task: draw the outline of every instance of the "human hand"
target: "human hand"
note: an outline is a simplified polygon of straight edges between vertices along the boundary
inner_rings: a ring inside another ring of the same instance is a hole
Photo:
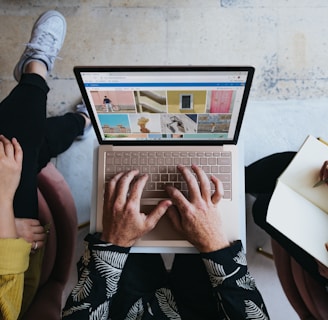
[[[10,201],[12,203],[17,188],[20,180],[22,165],[23,154],[21,146],[14,137],[11,141],[6,138],[2,135],[0,135],[0,202],[6,201]]]
[[[159,220],[165,213],[167,209],[172,203],[169,199],[162,201],[148,214],[140,212],[140,201],[142,193],[148,177],[147,175],[138,176],[139,171],[133,170],[115,175],[106,185],[104,197],[103,216],[103,230],[101,240],[123,247],[130,247],[140,238],[154,228]]]
[[[325,181],[327,180],[328,182],[328,161],[325,161],[322,166],[319,173],[320,181]],[[327,181],[326,183],[328,183]]]
[[[23,238],[32,245],[32,250],[40,249],[44,246],[46,237],[46,233],[44,227],[40,224],[39,220],[35,219],[19,218],[15,218],[15,223],[18,237]]]
[[[216,177],[212,176],[211,180],[215,187],[215,192],[211,194],[210,180],[202,169],[195,165],[192,165],[192,169],[196,175],[196,178],[189,169],[179,164],[178,168],[187,184],[189,192],[189,201],[177,188],[168,185],[166,189],[174,205],[169,208],[167,214],[175,227],[181,234],[201,252],[209,252],[218,250],[223,248],[229,246],[229,242],[223,229],[221,216],[218,210],[218,204],[223,194],[223,190],[222,183]]]

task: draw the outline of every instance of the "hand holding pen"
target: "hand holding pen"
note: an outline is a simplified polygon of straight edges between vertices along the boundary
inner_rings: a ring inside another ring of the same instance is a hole
[[[326,160],[322,166],[320,170],[320,171],[319,175],[320,179],[313,187],[317,187],[323,184],[328,184],[328,161]]]

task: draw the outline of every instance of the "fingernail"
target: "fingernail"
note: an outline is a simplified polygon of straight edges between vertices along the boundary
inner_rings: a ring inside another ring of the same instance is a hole
[[[222,181],[219,180],[219,193],[223,195],[224,195],[224,189]]]

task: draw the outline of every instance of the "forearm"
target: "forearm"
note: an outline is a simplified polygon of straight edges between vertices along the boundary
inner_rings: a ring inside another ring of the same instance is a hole
[[[97,313],[103,315],[107,320],[111,301],[113,296],[116,292],[118,283],[129,252],[129,248],[124,248],[111,245],[104,242],[92,235],[87,235],[86,240],[88,245],[83,256],[78,265],[79,278],[77,284],[67,299],[63,314],[63,319],[79,319],[90,318]]]
[[[17,234],[16,230],[14,214],[13,206],[13,202],[7,199],[3,200],[0,200],[0,238],[4,239],[5,238],[17,238]]]
[[[207,254],[201,254],[209,275],[210,281],[214,291],[220,307],[220,313],[231,319],[269,319],[265,305],[261,295],[256,286],[255,281],[248,271],[246,259],[240,240],[230,247]]]

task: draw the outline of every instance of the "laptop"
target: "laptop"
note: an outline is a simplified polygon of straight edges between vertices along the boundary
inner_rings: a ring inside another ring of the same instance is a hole
[[[224,196],[218,205],[229,240],[241,239],[245,243],[245,230],[244,169],[242,145],[237,143],[255,69],[250,66],[75,66],[74,73],[93,125],[97,139],[95,159],[95,171],[93,203],[90,224],[90,232],[102,232],[102,220],[103,196],[105,183],[117,172],[138,168],[141,173],[147,173],[149,178],[141,200],[141,210],[147,213],[162,199],[168,197],[163,189],[166,183],[173,184],[187,196],[186,185],[176,169],[178,163],[188,166],[194,163],[202,167],[208,175],[214,174],[224,183]],[[164,253],[195,252],[195,248],[179,234],[175,230],[168,219],[164,214],[155,229],[137,241],[131,252],[159,252]]]

